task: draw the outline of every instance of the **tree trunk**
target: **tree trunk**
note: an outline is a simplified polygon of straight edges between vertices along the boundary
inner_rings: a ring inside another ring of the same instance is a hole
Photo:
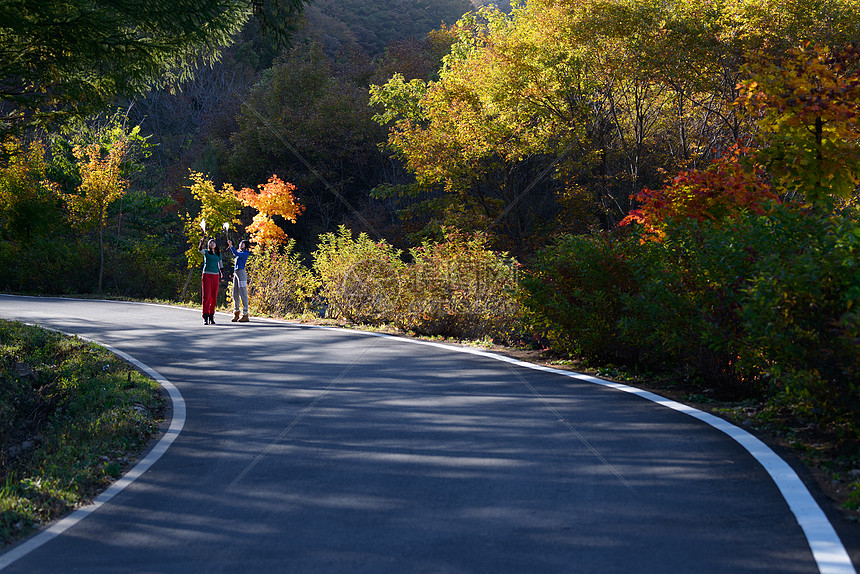
[[[119,269],[120,238],[122,213],[123,213],[123,209],[124,193],[120,198],[120,202],[119,213],[117,221],[117,233],[115,251],[113,257],[114,272],[113,279],[116,294],[120,294],[120,288],[118,283]]]
[[[192,277],[193,271],[194,273],[194,268],[190,268],[186,279],[180,295],[180,301],[185,302],[186,293]]]
[[[822,144],[823,142],[823,128],[824,122],[821,116],[818,116],[815,121],[815,134],[816,156],[818,172],[818,179],[817,184],[820,189],[824,189],[825,188],[822,171],[823,158]]]
[[[104,266],[104,256],[103,233],[103,219],[100,219],[99,232],[100,261],[99,273],[98,282],[98,294],[102,293],[103,272]]]

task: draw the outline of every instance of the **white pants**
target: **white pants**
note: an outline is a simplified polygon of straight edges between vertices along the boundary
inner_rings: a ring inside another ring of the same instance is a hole
[[[234,305],[234,309],[237,313],[239,310],[239,302],[241,297],[243,315],[248,315],[249,311],[247,277],[245,269],[235,269],[233,276],[233,283],[232,296]]]

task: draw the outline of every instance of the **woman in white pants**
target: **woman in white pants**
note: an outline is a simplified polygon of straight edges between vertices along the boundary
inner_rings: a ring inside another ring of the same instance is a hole
[[[247,240],[240,241],[238,251],[234,248],[231,239],[227,241],[229,248],[235,257],[232,295],[234,306],[234,316],[231,322],[249,322],[249,316],[248,289],[247,276],[245,268],[247,259],[250,254],[250,247]],[[240,298],[242,305],[242,312],[241,317],[239,306]]]

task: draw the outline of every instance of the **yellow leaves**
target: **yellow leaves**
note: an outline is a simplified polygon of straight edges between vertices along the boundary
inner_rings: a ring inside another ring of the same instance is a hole
[[[373,90],[373,103],[385,105],[385,113],[378,115],[378,120],[387,122],[399,117],[389,134],[389,146],[403,156],[421,185],[443,184],[451,192],[471,185],[469,173],[479,169],[481,162],[500,160],[513,163],[526,156],[545,153],[548,146],[574,137],[570,126],[578,126],[579,105],[571,96],[570,81],[577,78],[580,55],[558,40],[565,33],[560,29],[565,10],[555,7],[544,10],[529,5],[516,9],[511,17],[488,7],[459,23],[460,40],[446,59],[439,81],[412,86],[396,75],[386,86]]]
[[[45,146],[38,140],[25,144],[11,136],[2,143],[2,152],[3,160],[0,164],[0,222],[11,238],[30,240],[33,233],[49,232],[51,216],[59,205],[57,200],[61,195],[58,184],[48,180]]]
[[[736,44],[740,50],[755,50],[767,48],[774,51],[807,41],[819,41],[832,45],[842,43],[857,35],[860,12],[858,4],[855,0],[731,0],[723,4],[718,22],[717,33],[721,42]]]
[[[77,160],[81,178],[78,194],[67,194],[65,198],[70,210],[72,222],[80,226],[96,225],[102,227],[107,207],[114,201],[123,195],[129,183],[121,174],[121,165],[128,149],[128,142],[122,138],[113,142],[110,148],[105,152],[100,145],[95,143],[85,147],[75,146],[72,153]]]
[[[189,229],[196,230],[202,223],[205,219],[207,231],[217,233],[224,223],[234,222],[241,208],[241,202],[236,198],[237,193],[231,183],[224,183],[220,190],[216,190],[214,183],[201,173],[190,171],[190,177],[192,184],[188,188],[196,199],[200,201],[201,205],[200,213],[194,218],[186,217]],[[189,235],[189,242],[194,243],[193,239]]]
[[[241,204],[236,197],[236,191],[231,184],[225,183],[220,190],[216,189],[214,183],[203,174],[198,172],[190,171],[189,177],[192,183],[188,188],[201,205],[200,211],[195,217],[187,213],[183,216],[185,234],[188,241],[189,247],[186,252],[189,269],[198,264],[199,256],[197,250],[198,240],[202,227],[201,223],[205,221],[205,231],[211,235],[217,234],[225,223],[238,222],[237,218],[241,209]]]
[[[42,190],[56,191],[56,184],[45,179],[46,166],[44,145],[37,140],[25,147],[17,138],[10,138],[2,144],[3,151],[8,160],[0,169],[0,204],[4,208],[22,200],[32,200],[39,196]]]
[[[190,175],[192,184],[189,188],[194,196],[201,202],[201,212],[195,217],[185,216],[185,227],[190,246],[187,254],[190,266],[197,260],[196,241],[201,221],[205,219],[207,229],[216,234],[224,223],[240,223],[238,216],[243,206],[250,207],[257,211],[251,223],[244,230],[250,234],[250,240],[263,249],[271,248],[287,242],[287,235],[274,220],[273,215],[294,223],[304,209],[294,197],[295,186],[280,179],[274,174],[267,183],[258,186],[258,191],[246,187],[237,191],[231,183],[224,183],[220,190],[216,190],[214,183],[202,174],[192,171]]]

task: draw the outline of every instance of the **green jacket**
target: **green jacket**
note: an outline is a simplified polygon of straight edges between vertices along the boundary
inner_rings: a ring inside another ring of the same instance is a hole
[[[210,253],[208,250],[202,249],[200,251],[204,258],[204,264],[203,273],[219,274],[219,265],[221,262],[221,256],[214,253]]]

